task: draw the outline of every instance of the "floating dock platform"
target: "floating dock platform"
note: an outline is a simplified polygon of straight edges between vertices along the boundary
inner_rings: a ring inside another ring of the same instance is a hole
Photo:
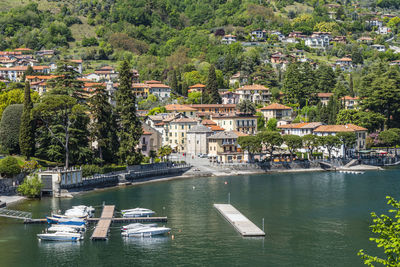
[[[109,230],[114,213],[115,207],[114,205],[105,205],[103,208],[101,216],[99,221],[95,228],[91,237],[92,240],[106,240],[108,235]]]
[[[231,223],[234,227],[242,236],[247,237],[264,237],[265,233],[246,217],[237,210],[236,208],[229,204],[214,204],[214,206],[223,216],[227,221]]]

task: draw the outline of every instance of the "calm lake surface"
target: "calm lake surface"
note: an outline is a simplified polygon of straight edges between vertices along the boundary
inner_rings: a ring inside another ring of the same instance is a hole
[[[400,170],[393,169],[378,172],[367,172],[362,175],[320,172],[314,173],[271,174],[228,177],[199,178],[156,183],[132,187],[116,188],[79,195],[72,199],[56,199],[46,198],[41,201],[28,201],[12,206],[12,208],[33,212],[33,218],[43,217],[53,210],[64,210],[78,204],[98,206],[104,201],[108,204],[115,204],[117,209],[143,207],[155,210],[159,216],[168,216],[169,220],[166,225],[172,229],[171,235],[159,238],[138,238],[122,239],[118,224],[114,224],[108,241],[91,242],[90,238],[92,231],[87,232],[84,240],[79,243],[63,243],[39,242],[35,235],[43,231],[46,225],[25,225],[12,219],[0,219],[0,266],[364,266],[357,255],[358,250],[362,248],[373,254],[377,254],[377,248],[369,240],[370,211],[382,213],[389,209],[384,198],[388,194],[400,200]],[[229,191],[231,196],[231,203],[246,216],[261,228],[264,217],[267,237],[263,239],[242,238],[234,229],[213,207],[213,203],[227,203]]]

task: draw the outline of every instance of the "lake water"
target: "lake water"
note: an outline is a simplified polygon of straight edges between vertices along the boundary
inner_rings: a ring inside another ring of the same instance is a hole
[[[118,209],[143,207],[155,210],[159,216],[169,216],[167,226],[172,228],[171,235],[158,238],[138,238],[122,239],[117,223],[112,226],[108,241],[90,241],[91,231],[87,232],[84,240],[79,243],[61,243],[39,242],[35,235],[45,229],[45,225],[26,225],[11,219],[0,219],[0,266],[228,266],[364,266],[356,253],[362,248],[375,255],[378,251],[369,240],[370,211],[382,212],[389,210],[384,197],[388,194],[400,200],[400,171],[396,169],[377,172],[367,172],[361,175],[321,172],[314,173],[270,174],[245,176],[200,178],[170,181],[132,187],[116,188],[82,194],[72,199],[56,199],[46,198],[40,201],[27,201],[13,206],[13,208],[33,212],[33,218],[45,217],[52,210],[64,210],[78,204],[98,206],[104,201],[108,204],[115,204]],[[231,197],[231,203],[246,216],[261,228],[264,217],[266,238],[242,238],[234,229],[213,207],[213,203],[227,203],[229,192]]]

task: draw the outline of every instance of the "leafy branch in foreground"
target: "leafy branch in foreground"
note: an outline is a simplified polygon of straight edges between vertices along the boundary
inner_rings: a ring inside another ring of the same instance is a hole
[[[374,263],[379,263],[385,266],[399,266],[400,262],[400,203],[393,198],[394,197],[387,196],[388,201],[387,204],[392,206],[395,209],[390,209],[389,212],[395,216],[390,216],[383,214],[379,216],[374,212],[370,213],[373,220],[374,224],[370,226],[372,230],[372,232],[378,235],[378,237],[371,237],[370,240],[376,243],[379,248],[383,247],[386,258],[381,258],[376,256],[372,256],[367,254],[362,249],[357,253],[364,260],[364,264],[370,266],[374,266]]]

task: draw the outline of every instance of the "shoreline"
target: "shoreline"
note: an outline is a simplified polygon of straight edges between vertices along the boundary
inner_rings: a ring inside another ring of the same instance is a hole
[[[357,171],[365,171],[384,170],[383,168],[374,166],[364,165],[357,165],[347,168],[340,168],[331,170],[327,170],[320,168],[285,169],[268,170],[266,171],[261,169],[253,170],[246,170],[242,171],[234,170],[229,171],[223,170],[216,170],[212,172],[200,171],[197,172],[192,169],[180,175],[162,176],[151,177],[119,183],[111,186],[83,188],[69,191],[56,198],[70,198],[74,196],[93,192],[97,192],[126,187],[130,187],[143,185],[160,182],[165,182],[183,179],[204,178],[219,177],[230,176],[253,175],[266,174],[289,173],[321,172]],[[17,195],[10,196],[0,196],[0,202],[5,202],[7,207],[21,201],[27,200],[29,198]]]
[[[342,168],[334,170],[325,170],[321,168],[294,169],[290,169],[268,170],[269,171],[261,170],[256,170],[236,171],[226,172],[222,171],[217,171],[212,173],[206,172],[199,172],[197,173],[192,170],[188,171],[188,172],[192,171],[192,173],[185,173],[181,175],[165,176],[159,176],[152,178],[146,178],[130,181],[124,183],[120,183],[113,186],[98,188],[89,188],[81,190],[74,191],[70,191],[69,194],[73,196],[92,192],[104,191],[112,189],[116,189],[122,187],[130,187],[143,185],[160,182],[166,182],[175,180],[197,178],[204,178],[219,177],[230,176],[253,175],[266,174],[289,173],[294,173],[317,172],[328,172],[351,171],[369,171],[384,170],[383,168],[374,166],[360,165],[347,168]]]

